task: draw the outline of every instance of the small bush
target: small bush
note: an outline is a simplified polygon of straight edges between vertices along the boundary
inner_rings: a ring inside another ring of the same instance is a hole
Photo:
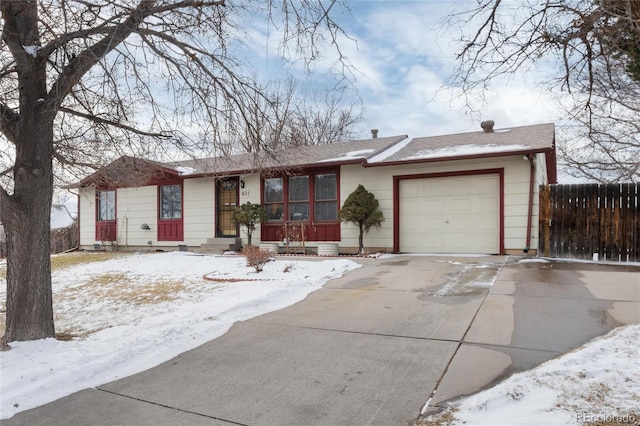
[[[246,257],[247,265],[255,268],[256,272],[258,273],[262,271],[265,264],[271,260],[271,254],[268,250],[260,248],[256,246],[245,246],[242,251],[242,255]]]

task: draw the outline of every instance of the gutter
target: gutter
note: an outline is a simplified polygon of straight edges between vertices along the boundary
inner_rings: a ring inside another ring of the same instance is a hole
[[[528,203],[527,226],[527,231],[525,245],[523,251],[525,254],[529,252],[530,248],[532,228],[533,201],[534,193],[535,166],[535,158],[533,154],[528,154],[528,158],[530,165],[530,179],[529,198]]]

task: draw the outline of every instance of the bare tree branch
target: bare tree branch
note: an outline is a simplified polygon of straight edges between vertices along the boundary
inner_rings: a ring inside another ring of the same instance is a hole
[[[100,118],[94,115],[88,114],[73,110],[69,108],[64,107],[60,107],[60,112],[66,113],[78,117],[83,118],[95,123],[106,124],[106,125],[116,127],[142,136],[146,136],[160,138],[168,138],[172,136],[161,133],[148,132],[140,130],[122,123]]]
[[[477,28],[462,37],[458,63],[449,83],[463,93],[471,110],[475,109],[474,100],[482,97],[489,86],[496,80],[530,68],[540,63],[560,62],[556,74],[552,71],[541,84],[565,102],[570,99],[573,104],[566,112],[576,125],[568,134],[573,144],[581,147],[579,159],[575,161],[574,150],[568,146],[560,152],[567,156],[565,163],[577,173],[592,178],[638,180],[638,159],[640,155],[640,135],[632,121],[639,111],[636,100],[640,98],[640,1],[603,0],[595,2],[576,0],[533,2],[524,0],[519,2],[503,2],[499,0],[479,0],[477,8],[449,17],[445,24],[449,28]],[[587,139],[591,149],[584,149]],[[579,127],[587,130],[576,133]]]

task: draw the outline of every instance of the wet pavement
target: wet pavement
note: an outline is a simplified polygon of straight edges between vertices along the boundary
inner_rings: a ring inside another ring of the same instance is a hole
[[[476,257],[404,256],[379,259],[358,259],[364,266],[330,282],[295,305],[236,324],[223,336],[145,372],[78,393],[2,421],[3,425],[177,424],[304,425],[396,425],[412,424],[429,398],[428,412],[438,411],[448,401],[484,388],[516,372],[532,368],[620,325],[640,321],[640,267],[561,263],[521,263],[518,258],[497,256]]]

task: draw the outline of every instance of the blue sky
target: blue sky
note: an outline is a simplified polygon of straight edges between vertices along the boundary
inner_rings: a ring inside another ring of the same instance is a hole
[[[346,39],[340,40],[340,49],[355,69],[354,78],[358,93],[350,93],[354,100],[361,99],[364,107],[364,120],[357,128],[357,137],[367,138],[372,128],[378,128],[381,136],[404,134],[415,137],[480,130],[479,121],[492,118],[500,128],[557,121],[559,115],[555,102],[537,85],[536,75],[544,74],[542,70],[516,75],[493,86],[484,103],[476,102],[474,107],[479,113],[471,113],[465,106],[460,94],[445,87],[455,65],[456,46],[454,33],[443,26],[442,22],[453,10],[462,11],[472,8],[476,2],[471,0],[453,1],[426,0],[418,1],[351,0],[349,4],[352,14],[341,11],[336,16],[353,40]],[[254,28],[249,31],[250,36],[247,44],[258,58],[255,62],[261,71],[276,79],[286,79],[285,71],[279,70],[276,64],[275,36],[267,39],[265,29]],[[315,73],[311,75],[304,74],[301,66],[295,65],[286,71],[293,74],[300,87],[324,88],[336,84],[325,73],[336,60],[335,52],[327,48],[324,55],[314,67]]]

